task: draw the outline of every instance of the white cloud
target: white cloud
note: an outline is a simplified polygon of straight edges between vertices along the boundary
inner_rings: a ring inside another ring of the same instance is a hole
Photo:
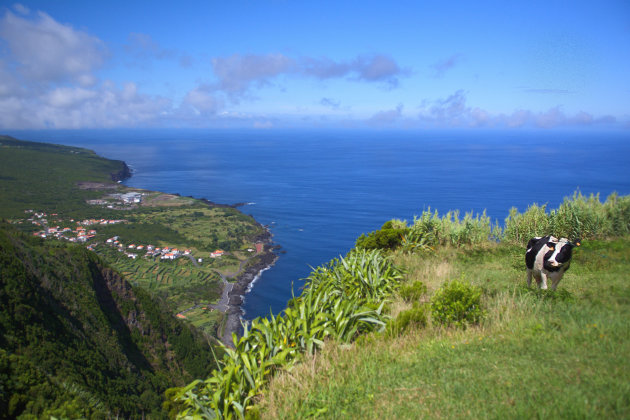
[[[6,44],[10,52],[10,57],[17,65],[17,69],[23,77],[32,82],[57,82],[70,81],[85,84],[94,81],[92,72],[101,67],[107,54],[105,46],[99,39],[82,31],[76,30],[70,26],[61,24],[42,12],[38,12],[35,19],[30,19],[17,16],[7,11],[0,21],[0,37]]]
[[[90,99],[93,99],[96,95],[95,91],[80,88],[60,87],[51,91],[45,95],[45,101],[49,106],[57,108],[63,108],[74,107]]]
[[[260,129],[269,129],[273,128],[274,124],[270,121],[255,121],[253,125],[253,128]]]
[[[290,58],[281,54],[255,55],[245,55],[235,54],[228,57],[212,59],[213,70],[219,81],[216,88],[229,94],[242,94],[253,84],[260,86],[268,84],[270,79],[281,74],[290,72],[294,65],[294,61]]]
[[[367,122],[368,124],[377,126],[382,125],[390,125],[401,119],[402,115],[403,105],[399,104],[395,109],[383,111],[378,112],[368,119]]]
[[[215,115],[223,106],[223,102],[212,94],[212,89],[206,86],[199,86],[187,93],[183,101],[183,107],[190,106],[197,115],[203,114],[208,115]]]
[[[445,73],[453,68],[461,62],[462,58],[461,54],[456,54],[451,56],[434,63],[431,67],[434,71],[434,76],[438,78],[442,77]]]
[[[335,110],[339,109],[340,105],[340,101],[337,101],[333,99],[325,97],[321,99],[319,103],[324,106],[332,109]]]
[[[574,115],[568,115],[559,107],[555,107],[543,112],[535,112],[528,110],[519,109],[510,114],[492,114],[485,110],[468,106],[464,90],[459,90],[445,99],[424,103],[418,116],[421,124],[439,127],[476,127],[480,126],[517,128],[522,127],[550,128],[566,126],[583,126],[599,124],[612,124],[616,122],[615,117],[605,116],[597,118],[587,112],[580,112]]]
[[[17,3],[13,5],[13,9],[17,12],[23,15],[28,15],[30,12],[30,10],[25,6],[19,3]]]
[[[328,58],[317,58],[303,57],[299,59],[295,59],[282,54],[257,55],[253,54],[245,55],[236,54],[226,57],[216,57],[212,59],[213,71],[218,80],[214,87],[217,92],[224,92],[233,100],[237,101],[240,97],[247,94],[252,87],[260,87],[271,84],[273,79],[283,75],[288,75],[300,77],[309,77],[321,80],[346,77],[351,80],[375,83],[382,83],[389,87],[396,87],[400,77],[409,73],[405,70],[401,69],[392,58],[381,54],[359,56],[349,61],[343,61],[337,62]]]

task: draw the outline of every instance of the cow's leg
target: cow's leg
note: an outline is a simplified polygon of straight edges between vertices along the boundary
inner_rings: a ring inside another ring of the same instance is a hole
[[[548,288],[547,285],[547,278],[546,274],[541,272],[541,281],[540,288],[544,290],[545,290]]]
[[[531,269],[527,269],[527,282],[528,288],[531,287],[532,274],[532,270]]]
[[[552,284],[551,288],[554,292],[555,291],[562,277],[563,276],[558,275],[552,277]]]

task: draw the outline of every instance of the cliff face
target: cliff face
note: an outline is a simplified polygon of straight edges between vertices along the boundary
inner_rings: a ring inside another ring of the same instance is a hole
[[[0,377],[4,385],[0,397],[0,411],[14,417],[23,414],[32,414],[38,417],[59,416],[73,418],[107,414],[131,418],[149,414],[151,418],[162,418],[162,393],[169,387],[183,384],[197,377],[206,377],[213,366],[211,351],[205,339],[170,315],[170,310],[143,290],[135,289],[117,273],[106,265],[94,254],[81,247],[50,243],[24,236],[5,224],[0,224]]]
[[[116,182],[122,181],[131,177],[132,175],[131,171],[127,164],[124,161],[120,161],[121,165],[121,169],[119,171],[110,173],[110,176],[113,181]]]

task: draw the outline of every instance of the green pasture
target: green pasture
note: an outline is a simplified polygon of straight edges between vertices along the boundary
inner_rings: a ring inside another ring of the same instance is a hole
[[[426,302],[438,287],[451,279],[460,279],[483,288],[483,301],[486,317],[480,324],[466,329],[446,328],[430,323],[426,328],[415,327],[398,337],[372,333],[351,346],[327,346],[323,353],[274,379],[260,399],[262,418],[578,418],[627,418],[630,413],[630,300],[630,239],[587,241],[575,251],[572,265],[555,293],[526,288],[523,247],[513,245],[495,245],[474,249],[445,248],[423,256],[395,253],[395,261],[407,271],[407,282],[423,281],[430,289],[420,302]],[[393,315],[406,307],[399,301],[393,300]]]
[[[134,221],[141,224],[167,226],[172,231],[187,239],[193,246],[210,252],[216,249],[222,249],[227,251],[240,249],[244,247],[251,247],[254,237],[263,233],[263,228],[258,225],[254,219],[241,213],[234,209],[217,207],[211,208],[199,205],[194,207],[161,209],[160,211],[140,212],[135,216]]]

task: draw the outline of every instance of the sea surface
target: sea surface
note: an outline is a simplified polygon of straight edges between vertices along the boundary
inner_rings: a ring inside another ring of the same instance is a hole
[[[296,295],[311,269],[347,252],[360,234],[377,229],[386,221],[395,218],[411,221],[425,209],[436,209],[442,214],[454,209],[486,213],[501,224],[513,205],[523,212],[530,203],[547,204],[553,209],[577,189],[586,194],[600,192],[602,200],[611,193],[630,194],[630,132],[552,131],[444,131],[440,132],[328,131],[213,131],[171,130],[23,131],[7,133],[21,139],[87,147],[106,157],[126,161],[135,172],[126,185],[208,199],[220,203],[251,203],[239,208],[269,227],[282,251],[276,264],[262,274],[245,298],[244,310],[246,319],[281,312],[294,289]]]

